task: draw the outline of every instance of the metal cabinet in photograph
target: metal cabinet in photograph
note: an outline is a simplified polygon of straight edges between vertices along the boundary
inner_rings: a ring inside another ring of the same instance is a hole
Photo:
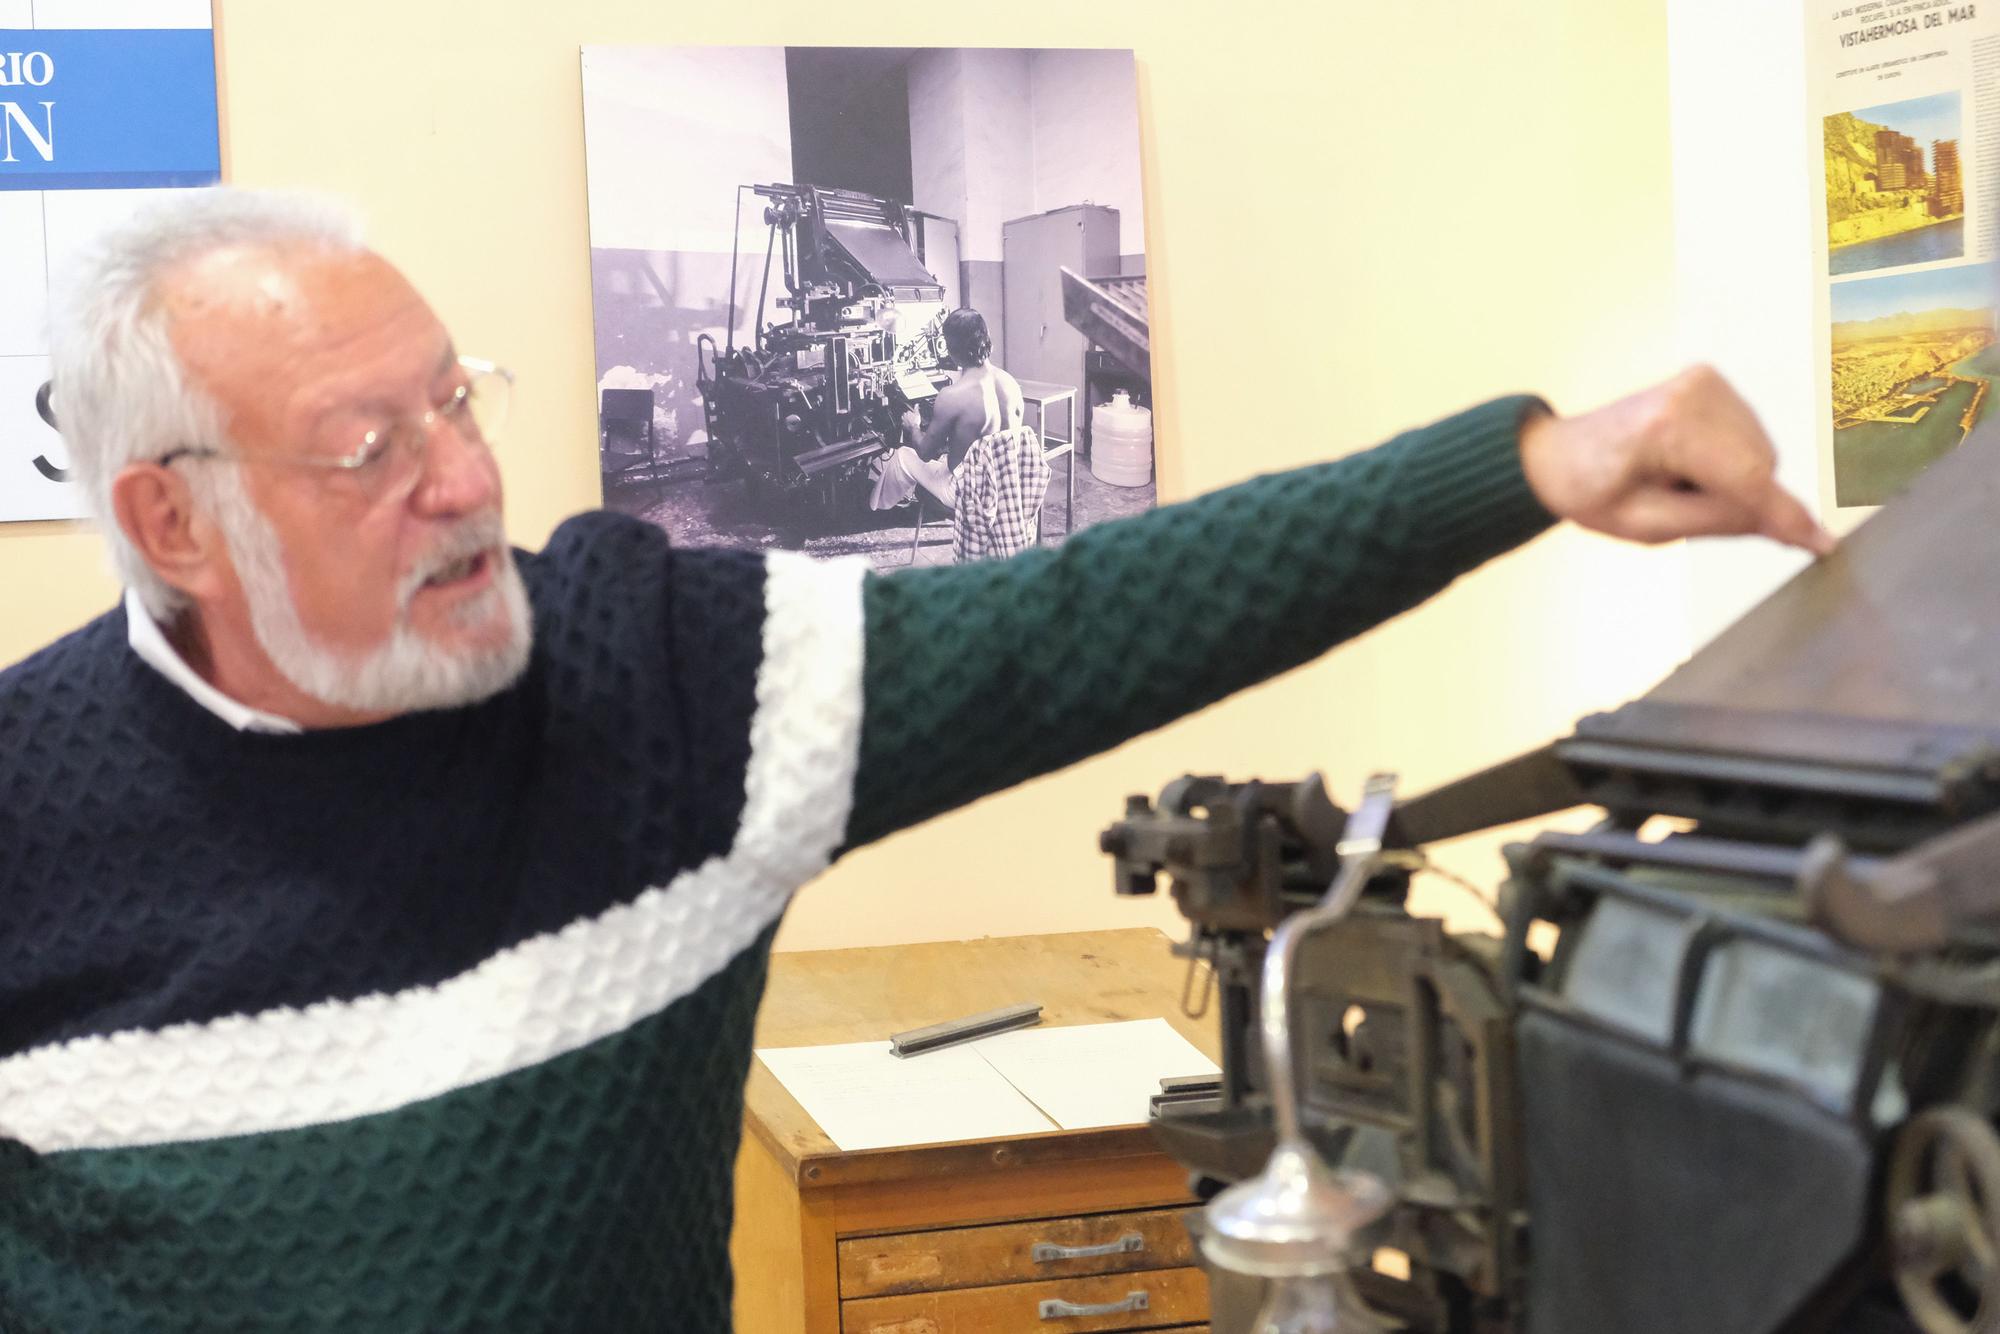
[[[1102,205],[1075,205],[1003,224],[1004,358],[1001,364],[1017,378],[1077,387],[1084,385],[1088,340],[1064,318],[1060,270],[1066,267],[1086,278],[1119,272],[1119,211]]]

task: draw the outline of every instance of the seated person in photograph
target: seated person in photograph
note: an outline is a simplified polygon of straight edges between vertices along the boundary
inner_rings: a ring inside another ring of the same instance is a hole
[[[914,407],[903,417],[904,436],[917,444],[898,446],[887,458],[870,502],[879,511],[907,502],[920,486],[949,510],[956,508],[955,474],[975,441],[1024,426],[1024,400],[1017,379],[990,360],[991,338],[984,316],[969,306],[947,314],[942,329],[947,355],[958,371],[954,381],[937,395],[927,429]]]
[[[1646,542],[1700,533],[1760,533],[1821,551],[1829,539],[1774,479],[1772,447],[1744,403],[1713,373],[1696,370],[1592,413],[1564,418],[1527,396],[1495,400],[1350,457],[1248,482],[998,561],[874,576],[861,560],[675,547],[658,527],[601,510],[570,519],[534,554],[509,550],[492,441],[509,381],[461,352],[414,286],[321,206],[223,188],[191,194],[99,240],[54,314],[55,412],[127,592],[121,605],[0,674],[0,1328],[74,1334],[191,1331],[728,1331],[732,1178],[753,1029],[773,935],[792,894],[844,851],[1091,754],[1302,662],[1406,610],[1562,518]],[[1020,411],[1004,377],[969,354],[973,375],[946,420]],[[1218,550],[1258,569],[1255,599],[1203,577]]]

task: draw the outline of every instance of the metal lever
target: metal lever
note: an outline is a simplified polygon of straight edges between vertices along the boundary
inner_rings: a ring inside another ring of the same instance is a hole
[[[1278,1281],[1324,1278],[1337,1286],[1348,1282],[1345,1271],[1360,1231],[1390,1209],[1393,1197],[1380,1179],[1355,1171],[1334,1172],[1304,1134],[1289,1016],[1290,988],[1300,940],[1307,934],[1336,925],[1352,907],[1383,860],[1383,841],[1394,807],[1394,776],[1380,773],[1369,779],[1362,802],[1348,819],[1338,846],[1339,867],[1330,889],[1315,908],[1285,917],[1272,935],[1262,964],[1260,1024],[1268,1092],[1277,1134],[1270,1156],[1259,1175],[1227,1188],[1206,1206],[1202,1254],[1222,1271]],[[1376,1330],[1383,1327],[1363,1311],[1353,1321],[1341,1317],[1339,1327]]]
[[[1143,1233],[1128,1233],[1111,1242],[1090,1246],[1066,1246],[1045,1242],[1035,1243],[1030,1250],[1034,1263],[1043,1263],[1142,1252],[1145,1247]]]
[[[1039,1319],[1046,1320],[1097,1316],[1144,1311],[1149,1308],[1149,1294],[1143,1290],[1131,1292],[1123,1301],[1098,1304],[1078,1304],[1059,1299],[1044,1299],[1038,1306]]]
[[[1284,918],[1271,937],[1262,968],[1260,1025],[1271,1104],[1280,1141],[1304,1144],[1295,1079],[1295,1063],[1289,1025],[1289,982],[1300,939],[1347,916],[1380,864],[1383,839],[1394,811],[1395,774],[1379,773],[1367,779],[1362,800],[1347,821],[1337,849],[1341,865],[1325,896],[1312,909]]]
[[[1201,1019],[1206,1015],[1215,986],[1216,966],[1213,957],[1216,947],[1213,937],[1206,935],[1199,925],[1195,925],[1185,947],[1189,960],[1188,971],[1184,979],[1181,1001],[1182,1013],[1192,1019]],[[1208,966],[1203,975],[1199,1003],[1192,1001],[1197,974],[1206,962]],[[1208,947],[1206,952],[1209,957],[1204,957],[1204,943]]]

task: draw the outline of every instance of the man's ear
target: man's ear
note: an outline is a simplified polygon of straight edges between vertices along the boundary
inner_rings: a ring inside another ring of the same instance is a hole
[[[223,546],[219,529],[195,510],[185,479],[159,463],[146,462],[128,465],[113,480],[111,494],[113,517],[129,541],[162,580],[198,601],[218,591],[224,579],[220,565]]]

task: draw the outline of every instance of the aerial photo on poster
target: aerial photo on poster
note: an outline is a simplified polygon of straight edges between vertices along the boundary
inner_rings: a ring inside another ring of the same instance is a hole
[[[1954,449],[1992,407],[1990,384],[2000,373],[2000,348],[1996,348],[1995,294],[2000,265],[1985,263],[1924,270],[1835,284],[1831,288],[1832,423],[1836,504],[1842,507],[1880,505],[1910,482],[1926,465]]]
[[[1967,184],[1961,158],[1961,95],[1954,91],[1824,117],[1824,156],[1830,274],[1837,275],[1961,258],[1965,253],[1965,207]]]

